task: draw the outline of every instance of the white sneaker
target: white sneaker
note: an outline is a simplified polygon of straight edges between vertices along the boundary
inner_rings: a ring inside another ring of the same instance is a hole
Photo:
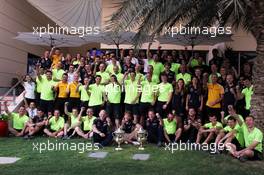
[[[140,145],[140,143],[136,141],[133,141],[132,144],[135,145]]]

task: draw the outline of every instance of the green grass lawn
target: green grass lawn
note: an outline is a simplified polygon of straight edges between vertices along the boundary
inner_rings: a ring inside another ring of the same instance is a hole
[[[181,175],[190,174],[212,174],[216,175],[239,174],[264,174],[264,163],[259,161],[242,163],[226,155],[210,155],[209,153],[200,151],[179,151],[172,153],[162,148],[158,148],[153,145],[147,145],[146,150],[142,151],[137,150],[137,148],[131,145],[125,145],[123,151],[116,152],[113,146],[101,149],[104,151],[108,151],[109,153],[105,159],[95,159],[87,157],[89,152],[79,153],[76,151],[47,151],[40,153],[35,150],[33,152],[33,143],[47,142],[47,138],[36,138],[32,140],[24,140],[21,138],[0,138],[0,156],[13,156],[20,157],[20,160],[13,164],[5,165],[0,165],[0,175],[17,174],[26,174],[30,175],[43,174],[61,174],[65,175],[70,174],[89,174],[94,175],[98,174],[109,175],[117,175],[119,174],[124,175],[149,174],[153,175],[160,174],[164,175],[169,174],[177,174]],[[146,161],[132,160],[132,156],[136,153],[150,153],[150,159]],[[59,140],[57,142],[76,142],[74,143],[84,142],[84,139],[73,139],[65,141]],[[50,139],[51,142],[56,142],[56,139]]]

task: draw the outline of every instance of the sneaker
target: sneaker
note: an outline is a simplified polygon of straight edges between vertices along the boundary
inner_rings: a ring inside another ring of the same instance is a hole
[[[26,139],[29,139],[29,135],[26,135],[22,138]]]
[[[161,147],[162,146],[162,142],[158,142],[157,145],[157,147]]]
[[[66,140],[70,138],[66,135],[61,138],[64,140]]]
[[[240,162],[246,162],[247,160],[247,158],[243,156],[241,156],[237,158],[239,159],[237,160],[240,160]]]
[[[140,143],[136,141],[132,141],[132,144],[137,146],[141,144]]]

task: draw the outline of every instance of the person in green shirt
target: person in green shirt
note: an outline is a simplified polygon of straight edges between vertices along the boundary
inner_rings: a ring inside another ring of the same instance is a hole
[[[159,58],[157,54],[155,54],[154,53],[153,58],[154,59],[148,60],[148,64],[153,66],[153,74],[157,75],[159,77],[162,71],[163,73],[164,69],[164,65],[160,62],[159,63]]]
[[[111,59],[111,61],[107,66],[105,71],[110,74],[113,74],[114,72],[113,67],[116,66],[119,68],[118,71],[120,74],[121,72],[121,67],[119,62],[117,61],[115,56],[114,55]]]
[[[180,68],[180,64],[179,63],[175,63],[173,59],[172,55],[168,55],[167,58],[167,62],[171,64],[171,66],[170,70],[173,71],[177,76],[178,72],[179,68]]]
[[[60,114],[59,110],[54,110],[54,115],[53,117],[50,113],[50,115],[47,121],[46,122],[46,128],[44,129],[44,133],[48,135],[47,136],[55,138],[61,138],[63,136],[64,132],[63,133],[65,121],[63,117],[60,116]]]
[[[89,81],[90,81],[88,77],[85,77],[84,80],[84,84],[82,85],[83,84],[78,84],[77,89],[77,91],[81,92],[80,93],[81,108],[82,107],[88,108],[86,107],[88,107],[89,99]]]
[[[226,126],[222,129],[220,131],[215,140],[215,145],[224,144],[227,148],[228,144],[232,143],[232,144],[236,145],[237,148],[241,148],[243,147],[243,143],[244,141],[242,136],[243,136],[242,132],[239,125],[238,124],[234,116],[229,116],[227,120],[227,126]],[[217,153],[220,153],[218,150]]]
[[[167,116],[167,118],[165,118],[162,120],[162,124],[164,129],[163,128],[164,132],[164,136],[167,142],[169,143],[173,142],[177,142],[180,138],[182,133],[182,128],[177,128],[177,120],[175,116],[170,112],[169,112]],[[158,115],[160,119],[160,115],[158,113]]]
[[[143,127],[144,126],[144,122],[148,113],[149,109],[154,107],[156,101],[156,97],[158,86],[156,83],[152,82],[152,75],[151,73],[147,73],[145,78],[147,79],[145,80],[140,82],[141,87],[140,96],[141,94],[140,103],[140,123]]]
[[[185,64],[182,64],[180,67],[180,71],[181,73],[176,74],[176,81],[180,80],[178,79],[183,79],[186,86],[187,85],[191,82],[191,74],[190,74],[186,72],[187,68]]]
[[[152,65],[148,65],[147,72],[148,73],[151,75],[151,81],[154,83],[158,84],[160,81],[159,76],[155,75],[154,73],[153,75],[153,66]],[[146,81],[146,76],[145,79]]]
[[[157,96],[157,100],[156,107],[157,113],[159,113],[160,114],[162,118],[164,118],[166,117],[168,112],[170,109],[169,109],[172,98],[173,91],[173,87],[172,84],[168,83],[168,78],[166,74],[162,72],[161,77],[162,82],[158,85]]]
[[[251,98],[254,93],[254,89],[252,84],[250,78],[246,77],[244,79],[244,83],[245,87],[242,91],[241,93],[238,85],[236,88],[237,90],[237,95],[239,100],[243,99],[244,97],[245,101],[245,105],[244,110],[242,113],[243,116],[248,116],[250,114],[251,102]]]
[[[256,127],[255,126],[255,122],[254,117],[250,115],[245,118],[245,122],[244,122],[240,119],[238,115],[235,116],[235,117],[241,127],[244,137],[245,144],[245,148],[240,150],[233,144],[230,144],[229,147],[229,151],[232,155],[238,159],[243,162],[247,160],[262,160],[263,158],[263,150],[262,146],[263,138],[263,134],[261,130]]]
[[[62,77],[65,72],[62,68],[62,63],[60,62],[59,61],[56,67],[57,68],[52,69],[52,75],[53,81],[58,82],[62,80]]]
[[[119,72],[119,67],[117,66],[113,66],[113,73],[110,75],[115,75],[117,78],[118,83],[121,84],[122,84],[122,80],[124,76],[123,74]]]
[[[18,113],[13,112],[13,113],[10,112],[7,106],[7,102],[5,100],[4,102],[4,106],[6,114],[9,116],[8,127],[9,132],[14,135],[18,137],[21,137],[28,133],[28,129],[26,129],[26,124],[29,120],[29,118],[26,114],[26,110],[24,106],[21,106],[18,111]]]
[[[82,124],[82,128],[81,130],[81,126],[77,126],[75,129],[76,133],[80,136],[86,139],[91,138],[92,138],[93,134],[92,127],[93,123],[96,118],[93,114],[93,112],[92,108],[88,108],[86,112],[86,116],[82,117],[80,112],[78,117],[80,121]]]
[[[39,69],[39,66],[36,67],[37,76],[38,80],[42,83],[41,84],[42,89],[41,87],[40,104],[40,108],[45,112],[43,113],[50,115],[53,110],[54,106],[55,92],[54,94],[56,87],[56,82],[52,80],[52,72],[48,70],[47,72],[46,70],[46,75],[45,77],[41,76]]]
[[[103,85],[107,85],[109,82],[110,78],[109,73],[105,71],[105,64],[101,63],[99,66],[99,71],[95,73],[97,74],[95,75],[100,75],[101,76],[101,80],[100,84]]]
[[[105,86],[106,102],[106,110],[112,121],[115,121],[115,124],[117,128],[120,126],[121,110],[121,104],[120,106],[121,100],[121,94],[122,88],[118,81],[116,76],[115,75],[111,75],[111,83]]]
[[[203,144],[207,144],[212,140],[218,135],[220,131],[223,127],[222,123],[218,122],[216,116],[212,114],[210,114],[209,117],[209,123],[204,124],[204,126],[201,126],[198,132],[196,142],[198,144],[200,144],[201,139],[204,138],[205,138],[205,141],[204,139]]]
[[[140,77],[138,81],[135,80],[136,76],[135,72],[131,71],[132,72],[127,71],[123,79],[123,85],[125,88],[125,97],[124,101],[125,105],[125,110],[131,112],[134,118],[134,123],[138,123],[139,110],[138,107],[140,94],[139,89],[139,82],[141,78]],[[130,79],[128,80],[124,80],[126,79],[128,75],[130,75]]]
[[[105,103],[106,98],[105,93],[105,88],[102,84],[101,86],[101,77],[100,75],[96,75],[95,79],[95,83],[90,85],[89,86],[90,99],[89,100],[88,106],[92,108],[95,116],[98,116],[99,112],[104,105]]]
[[[82,107],[80,112],[78,115],[78,109],[75,107],[72,108],[72,113],[68,112],[68,108],[69,102],[66,102],[64,108],[64,113],[68,116],[67,121],[64,125],[64,135],[63,139],[69,139],[74,136],[76,132],[75,133],[75,128],[81,125],[80,119],[78,117],[82,115],[82,114],[85,109],[85,107]]]

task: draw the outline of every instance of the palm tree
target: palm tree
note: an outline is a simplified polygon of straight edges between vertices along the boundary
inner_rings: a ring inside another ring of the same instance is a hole
[[[235,29],[241,27],[246,31],[252,33],[257,42],[257,46],[256,51],[257,55],[254,61],[253,73],[255,90],[252,99],[252,106],[251,113],[255,116],[258,127],[264,129],[264,48],[264,1],[260,0],[123,0],[117,5],[120,8],[114,13],[109,21],[108,27],[115,31],[124,30],[137,30],[138,32],[134,39],[136,45],[143,43],[146,38],[146,34],[154,37],[154,36],[162,33],[167,28],[180,23],[184,25],[203,27],[204,26],[231,26]]]

